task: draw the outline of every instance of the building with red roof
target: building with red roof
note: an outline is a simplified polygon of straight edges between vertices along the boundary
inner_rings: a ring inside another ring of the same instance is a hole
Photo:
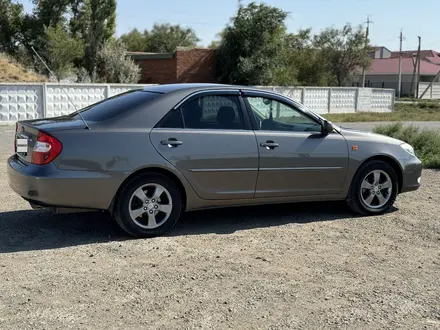
[[[377,47],[369,54],[372,59],[371,67],[366,71],[365,80],[365,87],[384,88],[390,88],[398,90],[399,56],[399,52],[391,51],[385,47]],[[440,77],[436,76],[440,71],[440,52],[432,50],[421,50],[420,75],[420,82],[432,82],[430,81],[440,82]],[[401,96],[405,96],[410,95],[412,81],[414,72],[417,75],[418,66],[416,64],[417,54],[417,50],[402,51],[401,71],[402,75],[401,82]],[[354,78],[351,85],[358,86],[361,84],[361,75],[357,74]],[[413,78],[418,79],[417,76]]]

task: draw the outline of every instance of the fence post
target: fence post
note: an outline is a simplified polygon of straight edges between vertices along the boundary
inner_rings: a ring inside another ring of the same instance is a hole
[[[394,112],[395,99],[396,95],[395,90],[392,94],[392,104],[391,111]]]
[[[328,113],[332,112],[331,111],[331,105],[332,91],[332,87],[329,88],[328,99]]]
[[[111,87],[110,85],[106,85],[105,98],[109,98],[110,96],[110,91]]]
[[[359,86],[356,90],[355,97],[355,112],[358,112],[359,110],[360,93],[360,88]]]
[[[43,81],[42,88],[42,114],[41,112],[42,118],[46,118],[47,116],[47,84],[44,82]]]
[[[301,104],[303,104],[304,106],[305,98],[306,87],[303,87],[302,89],[301,100]]]

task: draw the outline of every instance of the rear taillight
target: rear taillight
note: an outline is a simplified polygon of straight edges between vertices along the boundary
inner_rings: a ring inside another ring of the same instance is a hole
[[[62,149],[62,145],[60,141],[46,133],[39,131],[37,139],[33,149],[32,156],[32,161],[31,159],[32,164],[40,165],[44,165],[49,163],[53,160],[58,156]]]
[[[17,138],[18,126],[18,122],[16,122],[15,132],[14,141],[14,151],[16,154],[17,150]]]

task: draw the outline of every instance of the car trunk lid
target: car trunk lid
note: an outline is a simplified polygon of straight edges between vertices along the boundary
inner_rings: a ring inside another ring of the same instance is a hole
[[[50,134],[53,132],[66,129],[85,129],[84,125],[82,121],[67,116],[65,117],[59,117],[47,119],[39,119],[35,120],[19,121],[16,123],[15,144],[15,153],[20,160],[26,163],[31,163],[33,154],[38,138],[39,134],[45,133]]]

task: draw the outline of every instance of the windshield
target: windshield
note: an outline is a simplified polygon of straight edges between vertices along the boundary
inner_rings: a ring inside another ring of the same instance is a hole
[[[85,121],[92,121],[97,122],[109,119],[143,105],[161,95],[162,94],[140,90],[132,90],[106,99],[79,110]],[[73,118],[79,118],[78,112],[74,112],[67,116]]]

